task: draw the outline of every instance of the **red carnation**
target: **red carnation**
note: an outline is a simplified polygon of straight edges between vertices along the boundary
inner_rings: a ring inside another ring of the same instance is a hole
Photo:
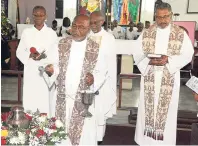
[[[31,121],[32,120],[32,116],[31,116],[27,114],[25,114],[26,118]]]
[[[47,113],[40,113],[40,116],[47,116]]]
[[[6,145],[7,141],[6,141],[5,137],[1,137],[1,145]]]
[[[35,53],[37,52],[36,48],[32,47],[30,48],[30,52],[34,54]]]
[[[1,116],[1,120],[4,122],[6,122],[8,117],[11,113],[12,112],[5,112],[7,113],[2,113]]]

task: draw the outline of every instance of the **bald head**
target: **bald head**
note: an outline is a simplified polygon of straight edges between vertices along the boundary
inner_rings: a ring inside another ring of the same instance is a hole
[[[94,17],[101,20],[105,21],[105,17],[104,16],[101,12],[102,11],[94,11],[96,12],[92,12],[90,16],[90,20],[93,16]]]
[[[71,34],[72,34],[74,40],[79,41],[81,41],[85,39],[88,34],[90,30],[90,20],[88,16],[86,15],[77,15],[74,19],[73,23],[72,24],[72,30]]]
[[[103,24],[105,20],[105,18],[103,14],[99,11],[94,11],[96,12],[91,13],[90,18],[90,22],[91,30],[95,33],[96,33],[100,32]]]
[[[79,15],[78,15],[74,18],[73,22],[77,22],[75,21],[86,23],[88,26],[90,24],[90,20],[89,16],[81,14]]]

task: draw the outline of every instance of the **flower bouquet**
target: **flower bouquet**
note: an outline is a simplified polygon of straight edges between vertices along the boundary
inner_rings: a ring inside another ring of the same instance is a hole
[[[9,120],[9,117],[11,113],[12,112],[4,113],[1,116],[2,121],[1,122],[1,144],[4,145],[30,145],[35,146],[40,145],[54,145],[61,142],[61,140],[65,140],[67,137],[63,123],[55,118],[48,118],[46,113],[40,113],[39,111],[32,113],[31,112],[25,113],[26,118],[29,119],[30,123],[28,127],[29,128],[22,128],[9,125],[7,121]]]

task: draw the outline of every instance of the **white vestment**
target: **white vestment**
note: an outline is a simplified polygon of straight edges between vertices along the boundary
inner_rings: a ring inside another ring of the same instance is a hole
[[[172,97],[169,106],[167,118],[164,133],[164,139],[163,141],[155,140],[151,138],[144,135],[145,123],[145,116],[144,93],[144,77],[148,72],[151,66],[152,65],[148,65],[148,64],[150,60],[143,54],[142,47],[142,36],[141,34],[137,42],[139,43],[139,47],[137,50],[141,51],[136,53],[135,52],[134,57],[135,61],[139,69],[142,74],[141,81],[141,89],[138,110],[138,115],[136,125],[135,141],[140,145],[175,145],[176,143],[177,118],[178,104],[179,100],[180,80],[180,69],[190,62],[192,58],[193,52],[194,52],[191,41],[185,32],[184,33],[184,38],[182,46],[180,51],[180,55],[170,56],[168,58],[168,62],[166,65],[167,69],[169,70],[170,74],[174,74],[175,79],[173,89]],[[163,29],[157,28],[156,40],[155,45],[155,54],[162,54],[166,55],[168,46],[170,30],[170,24],[167,28]],[[154,114],[155,115],[156,115],[158,100],[160,91],[162,75],[163,71],[163,66],[155,66],[155,85]],[[154,120],[155,120],[155,116],[154,115]]]
[[[113,34],[116,39],[125,39],[125,32],[124,34],[123,30],[121,26],[118,26],[113,29]]]
[[[66,132],[68,132],[70,121],[72,114],[72,110],[73,110],[76,93],[80,82],[80,78],[83,65],[83,61],[85,56],[86,47],[87,39],[85,41],[79,42],[72,41],[71,50],[67,69],[66,76],[65,84],[66,90],[66,120]],[[97,113],[96,107],[100,105],[100,106],[104,106],[100,104],[102,103],[97,103],[97,98],[101,97],[97,95],[95,96],[95,100],[93,103],[89,108],[89,110],[93,116],[90,118],[85,118],[82,132],[79,145],[97,145],[97,116],[96,111]],[[93,88],[94,92],[99,89],[99,95],[103,93],[100,91],[104,88],[102,85],[104,81],[108,76],[107,75],[108,71],[107,69],[107,65],[105,61],[108,57],[105,53],[105,51],[99,51],[98,60],[96,64],[95,68],[93,72],[94,79],[94,83]],[[52,99],[53,106],[52,104],[51,106],[53,112],[53,115],[51,116],[55,116],[56,98],[57,94],[55,94],[55,95]],[[70,139],[68,137],[68,139],[62,142],[61,145],[71,145]]]
[[[108,57],[106,58],[109,59],[105,61],[108,67],[108,78],[100,91],[100,92],[96,99],[97,121],[98,119],[98,130],[97,135],[98,141],[102,141],[105,133],[106,125],[106,119],[110,118],[114,115],[116,114],[116,108],[117,110],[116,103],[116,98],[117,100],[116,93],[116,82],[117,78],[116,67],[116,57],[115,40],[112,34],[109,33],[103,29],[100,32],[96,33],[91,32],[90,36],[100,36],[103,38],[102,39],[99,52],[100,51],[102,53],[106,53]]]
[[[38,69],[41,66],[45,67],[46,65],[50,64],[54,64],[57,59],[56,55],[57,49],[55,44],[57,40],[57,36],[55,32],[50,28],[45,25],[44,25],[42,29],[40,31],[38,30],[34,27],[28,28],[23,31],[21,39],[19,45],[17,49],[16,54],[19,60],[24,64],[23,95],[23,106],[25,110],[30,110],[34,113],[38,108],[40,112],[48,113],[48,115],[50,111],[49,106],[49,94],[50,90],[47,85],[43,77],[40,73]],[[29,59],[30,53],[30,49],[31,47],[35,47],[38,52],[40,53],[44,51],[44,49],[47,56],[47,58],[36,61],[30,58]],[[55,78],[56,71],[55,69],[55,73],[50,78],[54,80],[53,78]]]
[[[136,31],[134,30],[130,31],[129,29],[131,28],[127,28],[126,33],[126,39],[129,40],[134,40],[136,38],[134,37],[138,37],[136,35]]]
[[[134,31],[134,39],[137,40],[138,38],[142,33],[143,32]]]

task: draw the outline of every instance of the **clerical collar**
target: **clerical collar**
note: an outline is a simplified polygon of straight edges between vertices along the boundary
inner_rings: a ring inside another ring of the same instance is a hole
[[[92,33],[96,35],[101,35],[99,34],[103,33],[104,29],[102,27],[100,31],[96,33],[92,32]]]
[[[77,41],[73,40],[73,42],[77,43],[81,43],[86,41],[87,40],[87,36],[86,38],[80,41]]]
[[[43,27],[39,30],[35,27],[35,24],[34,26],[35,30],[40,31],[41,31],[47,27],[48,26],[44,23]]]
[[[162,31],[170,29],[171,25],[171,22],[168,26],[163,29],[162,29],[158,27],[157,29],[160,31]]]

